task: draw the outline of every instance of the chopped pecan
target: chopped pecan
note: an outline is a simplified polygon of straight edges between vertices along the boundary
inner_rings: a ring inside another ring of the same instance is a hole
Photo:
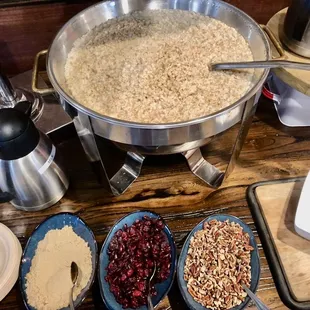
[[[231,222],[220,222],[215,219],[207,223],[205,222],[201,231],[197,231],[190,241],[188,256],[186,260],[184,271],[184,278],[188,283],[188,290],[195,300],[210,309],[215,310],[229,309],[242,303],[246,296],[241,285],[244,284],[249,286],[251,279],[250,252],[254,249],[250,244],[250,238],[248,234],[244,233],[242,227],[238,224]]]

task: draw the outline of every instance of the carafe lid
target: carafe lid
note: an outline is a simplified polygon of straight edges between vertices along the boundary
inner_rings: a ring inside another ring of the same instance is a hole
[[[27,155],[38,145],[39,139],[39,132],[29,117],[22,112],[16,109],[12,108],[5,108],[0,110],[0,159],[5,160],[12,160],[17,159],[23,157]]]

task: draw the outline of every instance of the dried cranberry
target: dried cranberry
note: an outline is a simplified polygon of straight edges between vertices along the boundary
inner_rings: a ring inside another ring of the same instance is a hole
[[[145,216],[143,219],[135,221],[133,225],[129,226],[125,225],[122,229],[116,232],[111,241],[107,252],[110,260],[107,269],[107,275],[105,278],[110,286],[110,290],[114,295],[117,301],[121,304],[123,308],[138,308],[146,303],[148,290],[147,287],[147,280],[153,271],[154,263],[156,263],[157,271],[153,280],[150,290],[152,297],[157,294],[154,284],[164,281],[168,278],[170,273],[171,249],[169,244],[163,231],[164,225],[163,220],[153,219]]]
[[[142,292],[138,290],[133,291],[133,294],[131,294],[135,297],[139,297],[142,296]]]
[[[133,275],[134,271],[133,269],[129,269],[127,272],[127,276],[130,277]]]

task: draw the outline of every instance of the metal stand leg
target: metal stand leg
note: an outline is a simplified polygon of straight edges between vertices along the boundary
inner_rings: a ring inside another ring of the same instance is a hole
[[[247,135],[252,123],[257,107],[257,103],[260,96],[260,92],[259,91],[259,95],[256,95],[249,99],[246,104],[244,110],[238,135],[235,143],[233,149],[229,163],[226,169],[225,176],[224,180],[228,177],[233,170],[238,160],[240,154]]]
[[[87,157],[92,164],[96,174],[99,178],[100,183],[114,195],[120,195],[136,180],[140,173],[145,157],[137,152],[122,152],[110,141],[96,135],[93,130],[89,117],[87,115],[80,113],[62,100],[61,102],[65,110],[72,118],[78,135]],[[224,173],[204,159],[200,147],[182,153],[188,163],[190,170],[198,177],[210,186],[214,188],[218,188],[233,170],[241,151],[245,139],[252,122],[253,117],[255,113],[259,96],[255,95],[244,104],[244,109],[239,131],[235,142],[229,162]],[[117,161],[121,164],[117,167],[112,167]],[[112,153],[114,149],[116,156]]]
[[[113,191],[118,195],[122,193],[136,180],[139,175],[141,171],[142,165],[145,158],[144,156],[135,153],[129,152],[127,152],[127,155],[125,159],[125,164],[116,173],[110,180],[110,184]]]
[[[204,159],[204,158],[199,147],[196,149],[192,150],[182,153],[183,155],[186,159],[188,163],[190,170],[198,177],[212,187],[216,188],[220,186],[222,182],[224,177],[224,173],[222,172],[214,166]]]
[[[105,163],[106,157],[99,151],[98,146],[100,142],[96,138],[92,129],[89,117],[83,114],[78,114],[73,120],[78,136],[88,159],[91,163],[99,180],[108,191],[117,196],[121,194],[136,180],[140,173],[143,162],[145,157],[139,154],[131,152],[127,152],[123,163],[121,167],[113,171],[111,168],[111,160]],[[109,171],[111,175],[111,169],[113,172],[112,177],[109,177]],[[111,151],[109,147],[107,153]],[[113,148],[113,145],[109,146]]]
[[[200,148],[195,149],[182,153],[186,159],[188,163],[190,170],[198,177],[210,186],[214,188],[218,188],[222,183],[229,175],[233,170],[236,163],[238,159],[244,142],[256,111],[258,96],[254,96],[246,102],[241,122],[240,127],[232,152],[230,159],[225,172],[221,171],[217,168],[204,159]]]

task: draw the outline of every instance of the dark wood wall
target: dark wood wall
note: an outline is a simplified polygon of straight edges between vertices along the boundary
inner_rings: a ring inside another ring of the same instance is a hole
[[[1,0],[0,3],[0,7],[4,7],[13,6],[29,4],[47,3],[52,2],[62,2],[59,0]]]
[[[25,5],[15,5],[0,8],[0,65],[4,72],[9,75],[13,75],[28,70],[32,68],[34,56],[39,51],[48,47],[56,33],[65,22],[81,10],[97,1],[86,0],[84,1],[73,1],[50,3],[40,3]],[[260,23],[266,23],[273,14],[285,7],[288,6],[291,0],[228,0],[228,2],[243,10]]]

